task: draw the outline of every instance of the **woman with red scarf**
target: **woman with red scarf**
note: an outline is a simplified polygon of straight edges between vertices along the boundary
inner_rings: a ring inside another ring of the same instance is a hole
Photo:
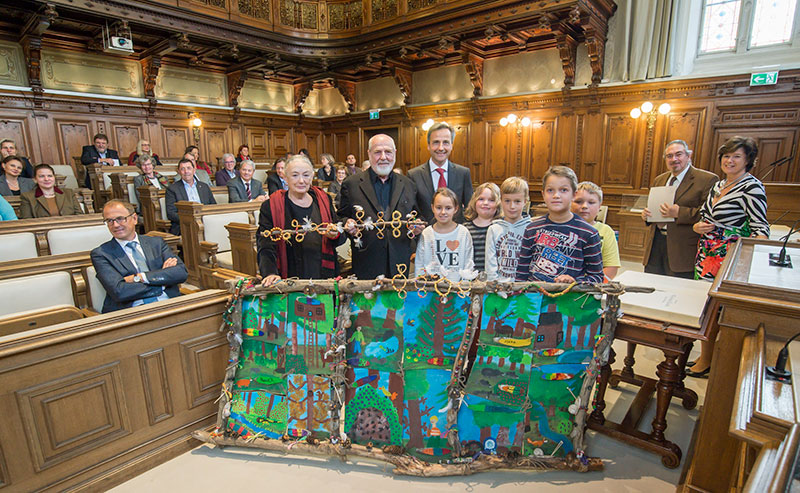
[[[295,155],[290,158],[286,164],[285,172],[288,190],[279,190],[270,195],[269,200],[264,201],[260,210],[258,236],[258,259],[260,272],[263,277],[262,285],[267,286],[282,278],[295,277],[303,279],[324,279],[336,277],[340,271],[335,248],[344,242],[345,236],[337,225],[338,219],[330,197],[325,191],[312,185],[315,170],[309,159],[301,155]],[[307,224],[328,224],[329,226],[319,232],[307,231],[302,242],[293,236],[289,241],[281,240],[275,241],[262,235],[274,228],[285,229],[296,229],[291,225],[294,220],[300,225]]]

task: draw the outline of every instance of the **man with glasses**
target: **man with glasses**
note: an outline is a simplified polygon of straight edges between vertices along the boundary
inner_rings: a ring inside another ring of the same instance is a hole
[[[675,222],[659,223],[650,223],[651,211],[645,208],[642,213],[642,217],[650,226],[650,231],[647,235],[643,259],[645,272],[662,275],[666,275],[690,279],[694,279],[694,265],[699,237],[692,229],[693,224],[700,220],[699,211],[707,197],[711,188],[719,179],[717,175],[693,167],[691,161],[692,152],[684,140],[674,140],[667,144],[663,155],[668,171],[656,177],[654,186],[672,186],[676,187],[674,204],[665,203],[660,205],[660,213],[666,217],[674,218]]]
[[[179,284],[187,281],[187,271],[182,261],[176,256],[163,239],[158,237],[140,236],[135,232],[138,219],[135,209],[130,203],[114,199],[106,203],[103,208],[103,219],[114,238],[91,251],[91,259],[99,280],[107,292],[102,311],[104,313],[180,296]]]

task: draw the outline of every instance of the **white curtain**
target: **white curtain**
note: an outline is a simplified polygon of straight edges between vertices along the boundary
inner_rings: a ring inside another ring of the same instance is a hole
[[[678,0],[616,0],[618,7],[610,25],[606,56],[610,53],[612,57],[610,71],[605,77],[611,81],[639,81],[670,76],[672,72],[672,53],[674,46],[673,34]]]

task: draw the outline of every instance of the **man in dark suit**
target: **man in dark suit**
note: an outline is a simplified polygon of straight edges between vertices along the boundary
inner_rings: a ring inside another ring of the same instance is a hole
[[[288,190],[288,185],[285,179],[285,158],[281,157],[276,159],[271,172],[269,173],[267,178],[268,194],[271,195],[278,190]]]
[[[230,203],[255,201],[262,202],[267,198],[267,196],[260,181],[252,178],[255,171],[255,164],[250,160],[245,160],[241,162],[239,176],[229,181],[227,185]]]
[[[384,134],[379,134],[372,137],[369,142],[370,168],[349,177],[342,183],[340,217],[347,218],[345,229],[352,238],[358,231],[355,225],[356,214],[360,206],[365,218],[377,219],[377,214],[380,210],[386,219],[390,221],[393,211],[399,211],[404,219],[415,207],[416,189],[412,181],[403,175],[393,172],[395,161],[396,147],[392,138]],[[361,246],[354,238],[352,242],[352,262],[354,274],[360,279],[373,279],[381,275],[390,277],[398,273],[397,264],[404,264],[409,268],[411,255],[415,250],[415,241],[404,234],[395,239],[391,233],[391,228],[387,227],[382,240],[377,237],[376,230],[362,231]],[[415,233],[420,233],[423,227],[416,227]]]
[[[211,204],[216,204],[213,194],[210,188],[207,184],[200,181],[195,177],[195,166],[192,160],[184,158],[179,163],[178,168],[178,172],[181,178],[168,187],[165,194],[165,202],[167,217],[171,222],[170,233],[176,235],[180,235],[180,223],[176,203],[179,201],[191,201],[201,203],[206,205]]]
[[[9,156],[17,156],[24,167],[20,176],[26,178],[33,179],[33,167],[27,157],[17,155],[17,151],[15,141],[10,139],[3,139],[0,143],[0,154],[3,159]],[[2,173],[1,169],[0,173]]]
[[[180,296],[179,284],[187,280],[187,271],[184,264],[161,238],[137,235],[136,228],[138,217],[133,206],[128,203],[115,199],[104,204],[103,217],[114,239],[108,241],[91,251],[91,259],[99,280],[107,292],[102,309],[103,313]]]
[[[456,222],[464,223],[463,209],[470,202],[473,192],[470,170],[463,166],[450,162],[449,158],[452,148],[455,134],[455,130],[445,122],[440,122],[429,129],[427,134],[428,148],[431,157],[427,162],[410,170],[407,175],[414,183],[417,189],[416,208],[421,218],[430,223],[433,221],[432,202],[433,194],[437,189],[446,187],[453,191],[460,203],[460,207],[454,218]]]
[[[225,153],[222,157],[223,167],[215,173],[215,184],[218,186],[226,186],[229,181],[239,176],[239,172],[236,168],[237,160],[233,154]]]
[[[645,208],[642,213],[642,218],[651,225],[646,240],[643,261],[645,265],[645,272],[694,279],[694,265],[698,247],[699,235],[693,231],[692,225],[700,220],[699,211],[708,196],[710,190],[719,179],[717,175],[693,167],[691,163],[692,152],[684,140],[674,140],[667,145],[664,152],[664,158],[668,171],[655,178],[654,186],[677,186],[674,204],[664,203],[659,208],[662,215],[676,219],[674,222],[659,223],[649,223],[649,219],[652,215],[650,210]]]
[[[101,165],[116,166],[120,166],[120,160],[117,151],[112,149],[108,149],[108,138],[105,134],[99,133],[93,137],[94,145],[83,146],[82,150],[81,161],[83,165],[87,167],[95,163],[100,163]],[[85,180],[85,186],[91,189],[91,184],[89,174],[87,169]]]

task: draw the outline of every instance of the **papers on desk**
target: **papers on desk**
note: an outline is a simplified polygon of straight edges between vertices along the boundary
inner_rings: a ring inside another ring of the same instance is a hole
[[[626,293],[620,297],[622,311],[627,314],[664,322],[669,322],[695,328],[699,328],[711,283],[706,281],[693,280],[631,271],[625,271],[613,280],[625,285],[656,288],[654,293]]]
[[[675,218],[663,216],[660,211],[661,204],[666,203],[672,205],[675,199],[676,186],[663,186],[659,187],[651,187],[649,193],[647,206],[652,216],[648,220],[648,222],[659,223],[674,222]]]

